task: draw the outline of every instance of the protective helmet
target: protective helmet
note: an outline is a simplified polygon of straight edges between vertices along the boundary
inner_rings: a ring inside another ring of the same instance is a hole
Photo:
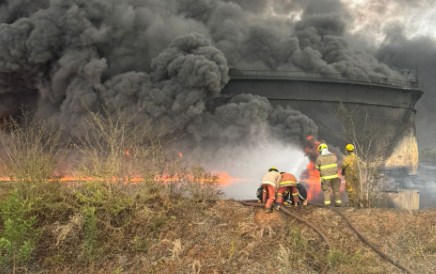
[[[352,144],[347,144],[345,147],[346,151],[347,151],[351,152],[355,150],[355,146]]]
[[[327,144],[323,143],[321,143],[318,147],[318,151],[322,151],[323,149],[327,149],[328,148]]]
[[[274,166],[273,166],[267,170],[270,171],[268,172],[273,171],[279,172],[278,168]]]

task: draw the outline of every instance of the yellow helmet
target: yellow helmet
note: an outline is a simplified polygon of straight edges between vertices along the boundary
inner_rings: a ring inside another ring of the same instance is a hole
[[[351,152],[355,150],[355,146],[352,144],[347,144],[345,147],[346,151],[347,151]]]
[[[268,169],[269,173],[270,171],[274,171],[279,172],[278,168],[274,166],[273,166]]]
[[[327,144],[323,143],[321,143],[318,147],[318,151],[322,151],[323,149],[327,149],[328,148]]]

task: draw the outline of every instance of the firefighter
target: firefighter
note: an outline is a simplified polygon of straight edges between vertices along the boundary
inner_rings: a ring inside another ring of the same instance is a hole
[[[296,187],[298,191],[299,203],[299,205],[305,206],[308,204],[307,197],[307,191],[304,185],[300,183],[297,183]],[[285,205],[289,204],[293,204],[292,195],[291,193],[288,193],[287,196],[284,196],[284,200],[285,200],[283,204]]]
[[[297,205],[300,206],[305,206],[308,204],[307,197],[307,191],[305,187],[301,183],[297,183],[296,187],[298,191],[298,193],[299,201]],[[286,196],[284,196],[283,195],[284,199],[283,205],[291,205],[296,206],[293,201],[292,198],[292,193],[289,192]]]
[[[360,182],[358,162],[359,160],[358,156],[355,153],[355,146],[352,144],[347,144],[345,147],[346,155],[342,163],[342,175],[344,176],[346,183],[346,190],[348,194],[349,206],[361,206],[361,203],[359,199],[360,189]]]
[[[337,157],[328,150],[328,146],[324,143],[321,143],[318,148],[320,155],[317,157],[315,165],[316,169],[319,170],[321,179],[321,187],[323,191],[324,195],[324,205],[329,206],[331,205],[331,194],[333,191],[335,206],[342,206],[342,201],[340,195],[340,187],[341,181],[339,177],[338,170]]]
[[[273,167],[269,168],[267,173],[262,177],[262,182],[261,182],[263,190],[262,195],[262,201],[265,205],[265,212],[269,213],[272,212],[272,207],[274,203],[275,199],[276,192],[277,186],[278,186],[281,179],[281,176],[278,169],[277,168],[273,166]]]
[[[277,192],[277,197],[275,207],[276,209],[280,209],[280,206],[282,206],[284,201],[284,197],[285,197],[290,193],[291,193],[292,199],[292,203],[294,206],[298,206],[300,201],[299,200],[297,185],[297,180],[295,176],[293,174],[284,172],[280,172],[281,178]]]
[[[301,205],[305,206],[308,204],[307,199],[307,191],[304,185],[300,183],[297,183],[298,194],[299,200],[299,205]],[[293,205],[292,195],[289,191],[287,194],[283,196],[284,200],[283,205]],[[256,191],[256,195],[258,203],[261,203],[262,201],[263,189],[261,184],[258,189]]]
[[[305,152],[305,156],[308,156],[309,160],[313,162],[315,162],[318,155],[319,155],[318,148],[321,143],[320,141],[315,140],[315,138],[311,135],[310,135],[306,137],[306,142],[304,152]]]

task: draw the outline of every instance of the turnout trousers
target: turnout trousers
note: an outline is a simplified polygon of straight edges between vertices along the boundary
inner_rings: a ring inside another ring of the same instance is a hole
[[[272,206],[275,200],[275,187],[271,185],[267,184],[263,184],[262,187],[263,188],[262,203],[264,203],[266,209],[271,209]]]
[[[335,178],[331,179],[322,179],[321,183],[321,187],[323,191],[324,197],[324,205],[328,206],[331,205],[331,194],[333,193],[334,200],[335,202],[335,206],[341,206],[342,202],[340,194],[340,190],[341,180],[338,178]]]

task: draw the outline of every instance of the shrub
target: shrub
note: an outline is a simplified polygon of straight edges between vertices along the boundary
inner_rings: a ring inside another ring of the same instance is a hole
[[[94,258],[97,241],[97,223],[98,219],[95,213],[95,207],[85,207],[82,209],[84,217],[83,229],[84,233],[84,251],[85,261],[92,262]]]
[[[334,249],[329,252],[328,257],[328,261],[329,265],[333,268],[336,268],[344,265],[353,266],[357,267],[355,269],[361,265],[361,261],[363,260],[363,256],[360,252],[356,252],[355,254],[350,255],[336,249]]]
[[[208,172],[204,168],[197,166],[193,166],[188,172],[185,176],[183,182],[184,186],[184,190],[187,194],[186,197],[195,202],[215,201],[218,200],[223,193],[219,188],[218,181],[219,178],[218,175]]]
[[[103,256],[125,252],[148,252],[172,218],[183,217],[185,206],[198,209],[198,205],[207,206],[205,202],[217,200],[221,194],[217,182],[218,177],[201,168],[181,165],[178,157],[170,157],[176,154],[162,149],[176,137],[161,136],[160,129],[145,123],[139,125],[132,122],[136,117],[121,112],[114,116],[108,113],[98,114],[91,113],[88,123],[85,127],[83,137],[77,145],[80,155],[82,175],[95,177],[86,182],[52,182],[51,178],[59,160],[59,134],[47,125],[36,121],[31,123],[24,117],[22,122],[11,121],[8,131],[0,133],[0,155],[6,171],[12,176],[11,189],[1,193],[0,212],[0,261],[3,268],[13,267],[27,264],[36,253],[35,260],[43,264],[66,264],[97,263]],[[136,176],[144,178],[137,183],[131,183]],[[167,175],[171,178],[169,183],[164,179]]]
[[[90,113],[87,120],[82,126],[81,130],[83,134],[79,141],[79,149],[83,157],[80,167],[81,173],[86,176],[98,177],[107,182],[111,181],[118,182],[130,182],[136,177],[141,177],[149,179],[154,177],[158,172],[162,170],[165,163],[163,152],[163,146],[168,144],[175,139],[165,136],[164,126],[151,125],[153,123],[146,121],[137,122],[139,113],[129,113],[122,111],[118,111],[111,113],[105,111],[101,113]]]
[[[35,226],[36,224],[36,216],[29,216],[32,208],[32,203],[28,200],[22,197],[22,193],[15,189],[0,204],[0,216],[3,223],[3,228],[0,232],[0,263],[3,268],[10,267],[22,266],[29,262],[32,257],[33,252],[38,239],[38,231]]]
[[[14,181],[28,183],[45,182],[51,177],[58,164],[59,158],[59,149],[58,145],[60,136],[60,130],[53,127],[46,122],[35,120],[30,120],[26,114],[23,114],[23,120],[19,122],[12,119],[8,121],[6,132],[1,132],[0,141],[0,158],[3,168]]]

